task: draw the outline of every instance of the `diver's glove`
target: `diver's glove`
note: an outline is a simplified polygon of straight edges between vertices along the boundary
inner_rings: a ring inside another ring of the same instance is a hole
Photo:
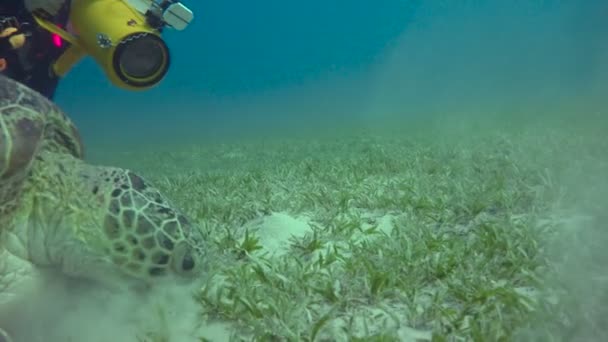
[[[39,10],[41,9],[45,11],[49,14],[53,16],[57,14],[67,0],[24,0],[25,6],[28,11],[32,12],[35,10]]]
[[[4,72],[8,68],[10,64],[13,64],[16,59],[15,51],[19,49],[25,45],[27,34],[21,31],[18,22],[14,17],[0,17],[0,72]]]
[[[17,49],[21,47],[25,44],[26,35],[22,31],[19,22],[16,17],[12,16],[4,16],[0,15],[0,57],[7,52],[11,50]]]
[[[18,29],[14,27],[8,27],[0,31],[0,56],[7,52],[11,50],[15,50],[21,48],[25,44],[26,38],[26,34],[22,32]]]

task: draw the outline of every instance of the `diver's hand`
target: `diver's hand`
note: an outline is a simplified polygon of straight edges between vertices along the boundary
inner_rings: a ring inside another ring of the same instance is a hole
[[[19,32],[17,28],[13,27],[8,27],[0,31],[0,72],[4,73],[8,66],[8,62],[10,51],[19,49],[25,44],[26,40],[26,35]],[[0,342],[3,340],[0,338]]]
[[[30,12],[41,9],[45,11],[49,14],[53,16],[57,14],[66,1],[67,0],[25,0],[24,2],[26,7]]]
[[[7,44],[10,49],[15,50],[21,48],[25,43],[26,39],[26,35],[23,33],[17,33],[19,29],[12,27],[8,27],[0,32],[0,39],[4,40],[6,39]]]

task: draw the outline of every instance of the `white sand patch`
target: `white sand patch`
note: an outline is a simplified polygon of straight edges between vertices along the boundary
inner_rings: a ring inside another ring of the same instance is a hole
[[[362,242],[366,240],[374,239],[382,235],[390,236],[391,233],[394,227],[394,223],[393,222],[394,218],[394,214],[381,214],[370,212],[361,214],[365,222],[361,226],[361,230],[352,235],[352,240],[356,242]]]
[[[255,219],[244,226],[244,228],[256,233],[259,238],[264,251],[276,256],[286,253],[290,244],[290,239],[304,236],[307,233],[312,231],[310,225],[305,217],[296,218],[284,213],[272,213],[270,215]]]

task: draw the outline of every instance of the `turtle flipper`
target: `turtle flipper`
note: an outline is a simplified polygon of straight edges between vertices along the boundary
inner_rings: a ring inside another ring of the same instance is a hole
[[[34,109],[29,108],[30,111],[23,111],[28,102],[21,101],[6,105],[0,109],[0,226],[7,227],[9,225],[2,220],[12,216],[19,204],[21,189],[32,161],[43,138],[44,121],[43,117],[32,114]],[[4,96],[4,89],[0,88],[0,97]]]
[[[10,108],[5,108],[0,114],[0,226],[7,226],[2,220],[10,217],[17,208],[23,182],[27,176],[27,173],[42,138],[43,122],[36,118],[22,117],[18,115],[13,115]]]
[[[0,74],[0,227],[6,227],[10,225],[3,221],[9,219],[20,205],[19,201],[23,183],[27,179],[31,165],[41,149],[53,150],[71,154],[79,159],[83,157],[83,149],[81,140],[77,130],[73,124],[62,111],[44,97],[23,85]]]

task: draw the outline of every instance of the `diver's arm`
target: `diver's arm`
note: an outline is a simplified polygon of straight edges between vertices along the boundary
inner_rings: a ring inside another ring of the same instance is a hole
[[[0,57],[2,57],[13,50],[20,48],[25,44],[26,35],[21,30],[21,26],[19,22],[19,16],[24,9],[24,5],[22,0],[0,0]]]
[[[31,17],[30,13],[24,6],[24,0],[14,0],[8,1],[0,0],[0,21],[4,23],[0,28],[0,73],[13,79],[39,92],[51,100],[59,79],[49,71],[51,63],[55,57],[52,53],[61,51],[52,47],[50,35],[39,29]],[[47,0],[51,3],[55,0]]]
[[[15,17],[10,17],[0,13],[0,73],[13,78],[21,76],[22,69],[18,64],[18,54],[17,50],[24,46],[26,42],[26,34],[20,30],[19,25]]]

